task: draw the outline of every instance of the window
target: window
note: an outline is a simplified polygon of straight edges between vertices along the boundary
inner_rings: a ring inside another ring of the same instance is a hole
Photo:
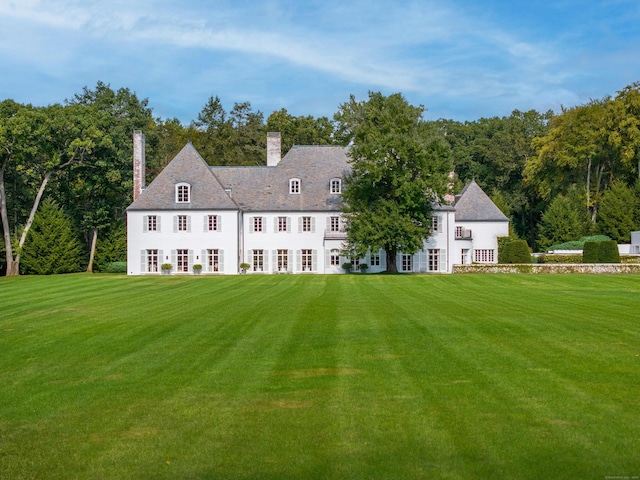
[[[184,232],[188,231],[188,219],[187,215],[178,215],[177,218],[177,231],[184,231]]]
[[[277,259],[276,257],[277,265],[277,270],[280,272],[284,272],[288,271],[288,260],[289,262],[288,250],[284,249],[278,249],[277,252]]]
[[[469,249],[462,249],[461,252],[461,262],[463,265],[468,263],[468,261]]]
[[[432,231],[435,232],[441,232],[441,225],[440,216],[433,216],[432,219]]]
[[[300,192],[300,179],[295,178],[289,180],[289,190],[290,194],[299,194]]]
[[[302,271],[312,271],[313,267],[312,263],[313,257],[313,253],[311,249],[302,249],[301,252],[301,267]]]
[[[371,254],[370,260],[371,266],[380,266],[380,254],[378,253],[376,254]]]
[[[402,254],[402,259],[401,257],[402,263],[402,271],[412,271],[412,255],[408,254]]]
[[[253,231],[256,232],[262,232],[263,230],[263,218],[261,217],[254,217],[253,220]]]
[[[219,220],[218,215],[209,215],[205,218],[207,218],[207,231],[219,231]]]
[[[159,272],[159,257],[157,249],[148,249],[147,251],[146,258],[147,272]]]
[[[333,232],[339,232],[340,230],[340,217],[338,216],[334,216],[330,217],[330,231]]]
[[[207,255],[206,266],[208,272],[220,272],[220,249],[207,249]]]
[[[187,249],[179,249],[176,251],[177,257],[177,272],[188,272],[189,268],[189,253]]]
[[[147,231],[151,232],[152,231],[158,231],[158,219],[156,215],[149,215],[147,218]]]
[[[494,249],[478,249],[474,251],[474,262],[481,263],[494,263]]]
[[[264,271],[264,250],[253,250],[252,261],[252,267],[253,271]]]
[[[312,230],[312,226],[311,217],[305,216],[307,217],[302,217],[302,232],[311,232]]]
[[[330,262],[329,262],[331,266],[340,266],[340,254],[339,250],[335,249],[332,249],[330,253]]]
[[[427,253],[428,253],[428,271],[434,272],[435,271],[439,271],[439,250],[437,249],[429,249]]]
[[[330,183],[330,193],[335,194],[340,194],[341,192],[341,179],[332,179]]]
[[[457,225],[455,234],[457,239],[470,238],[472,237],[472,233],[471,230],[468,230],[463,227]]]
[[[190,203],[190,185],[185,183],[180,184],[176,185],[176,203]]]
[[[287,217],[278,217],[277,222],[277,231],[280,232],[287,232],[288,230],[288,226]]]

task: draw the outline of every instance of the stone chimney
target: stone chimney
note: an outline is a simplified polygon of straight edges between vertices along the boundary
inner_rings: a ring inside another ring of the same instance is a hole
[[[267,132],[267,166],[277,166],[281,159],[281,134],[278,132]]]
[[[138,130],[134,130],[133,133],[133,201],[137,200],[140,194],[145,187],[146,164],[145,157],[145,137],[142,131]]]
[[[445,202],[452,206],[455,201],[455,196],[453,193],[454,185],[455,173],[456,172],[452,171],[448,174],[448,179],[449,181],[447,185],[448,192],[444,197]]]

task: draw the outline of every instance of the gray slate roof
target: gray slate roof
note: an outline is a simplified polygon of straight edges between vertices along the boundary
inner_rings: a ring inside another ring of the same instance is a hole
[[[454,205],[456,221],[501,221],[508,222],[509,220],[500,210],[473,179],[469,184],[467,184],[456,198]]]
[[[339,211],[341,195],[330,193],[330,181],[334,178],[341,178],[349,168],[346,148],[331,146],[294,146],[275,167],[209,167],[225,188],[231,188],[231,196],[241,209],[248,211]],[[294,178],[300,179],[300,194],[289,194],[289,181]]]
[[[158,175],[147,188],[143,190],[137,200],[129,206],[127,210],[199,210],[204,209],[237,210],[237,205],[229,197],[218,180],[212,173],[207,164],[190,142],[189,142]],[[182,181],[191,185],[191,194],[190,203],[175,203],[175,186]]]

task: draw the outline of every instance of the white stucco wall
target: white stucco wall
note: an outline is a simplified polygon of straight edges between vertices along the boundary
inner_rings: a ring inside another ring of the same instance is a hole
[[[159,263],[175,263],[171,252],[180,249],[186,249],[192,251],[188,273],[193,273],[191,266],[196,263],[204,266],[205,260],[202,256],[202,251],[208,249],[216,249],[221,250],[224,258],[219,273],[232,274],[238,273],[238,217],[236,211],[203,211],[176,210],[172,211],[133,211],[127,212],[128,235],[127,250],[127,266],[129,275],[151,274],[143,271],[142,250],[155,249],[162,251]],[[178,215],[187,215],[190,220],[190,231],[182,232],[174,232],[174,218]],[[205,231],[205,219],[207,215],[219,215],[221,231]],[[145,218],[150,215],[156,215],[160,224],[160,230],[153,232],[145,232]],[[210,273],[203,267],[202,274]],[[175,264],[172,273],[176,272]]]

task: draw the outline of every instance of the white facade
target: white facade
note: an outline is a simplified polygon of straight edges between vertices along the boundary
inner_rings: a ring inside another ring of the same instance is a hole
[[[128,275],[167,274],[235,274],[245,271],[249,274],[306,273],[325,274],[344,273],[342,264],[354,261],[354,272],[364,263],[372,273],[386,271],[386,256],[383,250],[360,259],[347,258],[342,254],[346,238],[340,207],[340,180],[348,167],[345,150],[339,147],[296,147],[280,161],[273,144],[278,137],[270,134],[270,158],[268,167],[209,167],[189,143],[146,189],[134,193],[135,200],[127,211]],[[428,273],[452,273],[454,263],[497,263],[497,237],[508,235],[508,221],[473,181],[461,193],[452,206],[436,206],[433,215],[433,234],[425,241],[423,250],[413,255],[398,253],[396,263],[399,272]],[[171,264],[171,269],[163,272],[162,265]],[[144,181],[139,179],[134,184],[144,186]],[[145,151],[138,146],[136,152]]]

